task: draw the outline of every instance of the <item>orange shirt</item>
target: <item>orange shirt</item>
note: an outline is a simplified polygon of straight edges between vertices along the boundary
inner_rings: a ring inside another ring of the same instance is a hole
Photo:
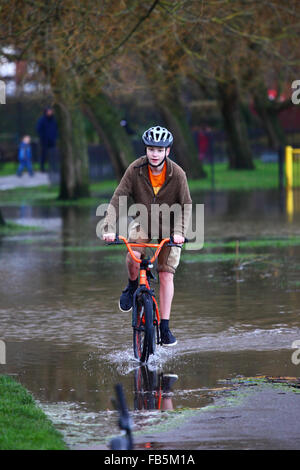
[[[166,176],[166,164],[165,162],[163,168],[162,172],[158,175],[154,175],[151,170],[150,165],[148,165],[150,182],[151,182],[155,196],[158,192],[163,184],[164,184]]]

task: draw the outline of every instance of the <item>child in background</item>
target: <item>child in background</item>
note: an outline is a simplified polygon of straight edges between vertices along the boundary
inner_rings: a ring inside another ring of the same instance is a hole
[[[32,159],[31,142],[31,138],[27,135],[23,137],[19,147],[18,156],[19,162],[19,166],[17,171],[17,175],[20,177],[22,174],[24,169],[27,169],[30,176],[33,176]]]

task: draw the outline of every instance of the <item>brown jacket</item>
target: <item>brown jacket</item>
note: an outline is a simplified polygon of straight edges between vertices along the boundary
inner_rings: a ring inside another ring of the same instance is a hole
[[[129,165],[113,195],[107,210],[107,214],[104,220],[104,226],[106,231],[116,233],[116,228],[114,225],[114,213],[111,209],[113,205],[118,218],[119,206],[119,197],[122,196],[132,197],[135,204],[142,204],[146,207],[148,216],[148,233],[150,239],[151,225],[151,206],[156,204],[160,206],[164,204],[170,207],[174,204],[180,205],[181,209],[180,217],[177,212],[171,215],[170,230],[170,235],[178,234],[184,236],[186,235],[192,209],[192,202],[185,172],[180,166],[167,157],[166,162],[167,167],[165,182],[155,197],[155,195],[149,178],[147,160],[146,155],[139,158]],[[162,218],[160,213],[159,224],[159,233],[161,236],[162,230]]]

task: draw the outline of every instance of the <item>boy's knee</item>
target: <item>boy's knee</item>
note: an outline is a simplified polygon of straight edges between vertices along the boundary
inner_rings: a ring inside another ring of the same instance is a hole
[[[132,258],[130,254],[131,253],[127,253],[127,261],[132,263],[136,263],[135,262]],[[133,254],[137,257],[136,258],[140,259],[141,257],[141,252],[133,250]]]
[[[174,274],[169,272],[164,271],[160,271],[162,272],[159,272],[159,276],[160,282],[165,283],[169,282],[173,282]]]

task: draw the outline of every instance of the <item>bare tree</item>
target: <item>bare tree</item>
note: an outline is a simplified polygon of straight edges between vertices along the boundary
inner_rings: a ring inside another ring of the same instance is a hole
[[[87,149],[82,120],[82,100],[89,94],[91,100],[102,91],[103,83],[101,79],[106,64],[127,42],[149,16],[158,3],[158,0],[139,2],[135,0],[118,0],[114,2],[97,0],[81,2],[76,0],[58,0],[51,2],[20,2],[16,0],[3,5],[0,11],[0,43],[12,45],[16,51],[14,58],[34,61],[44,74],[45,81],[51,84],[54,102],[60,125],[61,179],[60,196],[67,199],[88,195],[88,168]],[[85,88],[91,81],[93,76],[92,85],[89,89]]]
[[[193,0],[182,0],[166,7],[174,20],[174,32],[177,42],[189,58],[192,73],[197,80],[203,83],[215,82],[218,101],[223,118],[227,139],[230,166],[237,169],[254,167],[246,126],[241,108],[244,104],[248,103],[258,82],[257,77],[258,70],[260,82],[267,83],[270,79],[277,80],[275,69],[281,66],[294,67],[299,63],[299,47],[296,47],[295,41],[299,34],[299,3],[293,0],[287,4],[277,0],[238,0],[234,2],[225,1],[200,3]],[[278,103],[269,110],[263,109],[273,115],[282,107]]]

